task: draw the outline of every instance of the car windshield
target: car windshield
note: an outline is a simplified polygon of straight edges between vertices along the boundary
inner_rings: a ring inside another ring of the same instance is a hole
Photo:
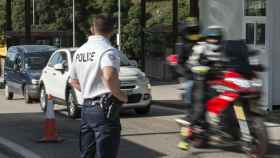
[[[51,52],[44,52],[40,53],[30,53],[26,54],[25,63],[25,68],[31,70],[42,70],[46,65],[51,55]]]
[[[122,53],[120,53],[120,58],[121,62],[120,60],[120,66],[130,66],[130,64],[129,60],[126,55],[125,55]],[[75,52],[76,51],[71,51],[71,52],[72,60]]]
[[[122,53],[120,53],[120,58],[121,62],[120,60],[120,66],[130,66],[130,64],[129,60],[126,55],[125,55]]]

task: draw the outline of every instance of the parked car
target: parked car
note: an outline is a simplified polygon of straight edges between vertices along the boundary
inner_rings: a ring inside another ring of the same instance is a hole
[[[80,115],[80,105],[82,104],[82,100],[80,92],[70,86],[68,82],[69,80],[69,70],[72,64],[72,59],[75,52],[77,48],[69,48],[67,49],[60,49],[55,52],[51,57],[47,65],[44,69],[42,75],[40,79],[40,103],[42,110],[46,110],[47,100],[47,94],[51,94],[54,98],[55,103],[67,106],[68,117],[75,118]],[[135,61],[131,61],[123,54],[121,54],[121,66],[119,75],[121,83],[121,90],[126,92],[128,95],[128,103],[123,106],[123,108],[132,108],[139,114],[145,114],[150,111],[151,97],[151,88],[150,83],[148,79],[144,73],[136,67]]]
[[[26,103],[30,103],[35,99],[39,100],[39,81],[41,74],[42,70],[45,66],[51,55],[56,49],[56,47],[45,45],[19,45],[17,46],[13,46],[8,49],[7,56],[5,60],[4,73],[5,95],[5,99],[9,100],[13,99],[14,94],[18,94],[23,95]]]

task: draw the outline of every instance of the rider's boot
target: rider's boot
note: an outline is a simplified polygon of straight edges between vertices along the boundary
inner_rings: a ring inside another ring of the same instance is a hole
[[[182,127],[180,131],[180,132],[181,139],[177,146],[179,148],[183,150],[188,150],[190,147],[189,141],[187,141],[191,138],[192,134],[192,128],[189,126],[185,126],[187,127]]]

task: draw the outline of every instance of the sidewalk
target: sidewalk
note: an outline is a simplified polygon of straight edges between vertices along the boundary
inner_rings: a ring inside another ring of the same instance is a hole
[[[180,87],[180,85],[176,83],[159,83],[155,84],[152,84],[152,93],[153,103],[159,105],[176,108],[183,109],[187,108],[185,107],[180,95],[180,91],[178,90]]]

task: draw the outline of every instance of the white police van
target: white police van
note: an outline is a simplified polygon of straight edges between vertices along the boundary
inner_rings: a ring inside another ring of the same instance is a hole
[[[67,106],[68,116],[72,118],[77,118],[80,114],[80,109],[79,105],[81,105],[82,101],[80,92],[79,92],[71,87],[68,82],[69,80],[69,71],[72,64],[72,59],[74,54],[77,49],[75,48],[69,48],[67,49],[60,49],[53,53],[47,65],[43,70],[40,80],[40,105],[43,111],[46,109],[47,101],[47,94],[52,94],[53,97],[56,104],[61,104]],[[137,114],[145,114],[150,111],[151,99],[151,86],[149,81],[145,74],[140,70],[136,66],[135,62],[131,61],[123,54],[121,54],[121,64],[120,71],[119,75],[121,83],[121,90],[126,92],[128,95],[128,103],[122,106],[125,108],[133,108]]]

